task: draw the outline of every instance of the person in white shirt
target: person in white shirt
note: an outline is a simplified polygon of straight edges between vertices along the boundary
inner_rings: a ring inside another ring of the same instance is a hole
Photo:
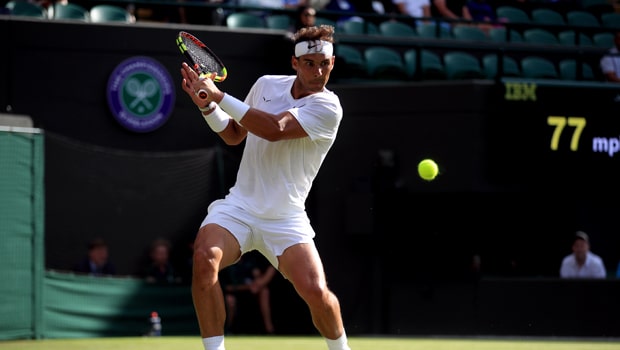
[[[431,18],[431,0],[392,0],[399,13],[403,14],[408,15],[415,18]]]
[[[572,253],[563,258],[560,270],[560,278],[582,278],[599,279],[606,278],[606,270],[602,258],[590,251],[589,237],[585,232],[581,231],[576,232],[572,246]]]
[[[339,301],[328,286],[322,262],[313,239],[315,234],[305,209],[305,202],[321,165],[334,142],[344,112],[337,95],[326,88],[335,60],[333,42],[334,27],[323,25],[299,29],[294,36],[294,52],[290,58],[291,68],[297,73],[290,75],[263,75],[254,83],[244,101],[238,99],[220,90],[211,79],[203,79],[186,63],[181,64],[182,88],[197,106],[211,129],[229,145],[237,145],[246,140],[235,184],[226,196],[211,203],[195,239],[193,261],[192,295],[205,350],[224,350],[225,304],[218,276],[220,270],[238,262],[243,253],[258,250],[290,282],[309,308],[314,325],[326,341],[329,350],[350,350],[342,319]],[[202,89],[208,93],[204,99],[197,93]]]
[[[615,46],[609,49],[608,53],[601,58],[600,63],[600,68],[603,74],[605,79],[610,82],[620,82],[620,31],[615,33],[614,42]]]

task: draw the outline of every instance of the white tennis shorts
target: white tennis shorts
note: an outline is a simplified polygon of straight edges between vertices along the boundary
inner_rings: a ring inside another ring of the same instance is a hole
[[[278,257],[288,248],[296,244],[303,243],[314,244],[315,233],[306,214],[283,219],[265,219],[257,217],[246,211],[236,206],[228,204],[223,198],[212,202],[209,206],[207,215],[200,226],[212,223],[222,226],[232,233],[239,242],[242,254],[257,249],[277,270],[278,266]]]

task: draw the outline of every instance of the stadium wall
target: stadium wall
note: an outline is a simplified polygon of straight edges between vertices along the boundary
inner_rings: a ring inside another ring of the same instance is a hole
[[[332,287],[341,298],[350,334],[414,334],[619,336],[612,317],[599,317],[600,312],[619,308],[612,292],[618,288],[613,274],[620,257],[617,227],[618,159],[611,146],[620,134],[616,85],[593,83],[503,80],[352,83],[335,80],[329,87],[339,95],[346,111],[338,139],[317,178],[307,205]],[[44,220],[45,242],[46,279],[36,278],[52,296],[35,312],[46,312],[25,331],[6,337],[69,336],[99,335],[122,328],[133,335],[141,333],[148,304],[141,304],[135,310],[113,302],[114,295],[130,301],[153,292],[134,279],[140,275],[149,241],[162,235],[175,243],[175,259],[182,263],[188,256],[187,248],[211,200],[222,195],[234,178],[241,147],[223,147],[181,91],[178,71],[181,59],[173,40],[178,30],[188,30],[206,38],[227,64],[230,75],[222,88],[242,97],[261,73],[291,74],[288,56],[290,45],[283,32],[264,30],[229,30],[219,27],[146,24],[122,25],[40,21],[0,16],[0,32],[7,33],[6,49],[0,56],[0,104],[14,115],[31,115],[35,127],[45,131]],[[163,126],[147,132],[133,132],[116,121],[106,99],[111,74],[126,58],[153,57],[170,74],[175,97],[171,114]],[[569,252],[571,235],[580,228],[592,237],[593,250],[603,257],[610,274],[608,280],[567,283],[556,279],[561,258]],[[84,254],[87,242],[98,235],[107,239],[122,277],[95,281],[69,272],[72,264]],[[285,333],[314,333],[306,311],[286,281],[278,280],[273,292],[288,304],[276,306],[277,323]],[[442,173],[435,182],[424,182],[417,177],[415,166],[424,156],[438,160]],[[475,255],[481,256],[483,276],[477,294],[472,292],[469,267]],[[179,324],[190,325],[194,318],[188,305],[179,305],[184,314],[173,316]],[[574,316],[561,313],[569,299],[584,302]],[[99,329],[96,317],[118,324]],[[581,319],[596,320],[597,327],[583,327]],[[3,308],[11,302],[11,290],[3,294]],[[178,286],[170,295],[184,295],[187,286]],[[34,331],[40,320],[49,332]],[[80,304],[73,305],[75,295],[85,295]],[[608,141],[605,153],[599,144],[602,138]],[[80,328],[86,318],[96,323]],[[539,300],[545,300],[549,308],[540,308]],[[555,293],[567,293],[565,298],[554,298]],[[194,333],[194,327],[176,331]],[[73,319],[76,308],[83,311]]]

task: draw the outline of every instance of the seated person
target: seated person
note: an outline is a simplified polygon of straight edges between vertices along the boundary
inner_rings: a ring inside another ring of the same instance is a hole
[[[610,48],[607,54],[602,57],[600,61],[600,67],[606,81],[613,82],[620,82],[620,30],[614,34],[614,47]]]
[[[431,13],[433,17],[447,19],[450,21],[440,22],[447,28],[461,24],[469,24],[465,21],[471,21],[472,19],[467,4],[467,0],[433,0],[432,2]],[[459,22],[460,20],[464,22]]]
[[[156,239],[152,244],[149,252],[150,262],[145,271],[145,278],[147,282],[161,285],[181,283],[182,279],[178,275],[170,260],[171,245],[167,239]]]
[[[96,276],[111,275],[116,275],[116,267],[109,259],[109,251],[107,243],[102,238],[96,238],[89,243],[87,249],[87,255],[80,261],[74,265],[73,270],[74,272],[88,274]]]
[[[589,237],[584,231],[577,231],[573,240],[572,249],[572,253],[563,258],[560,270],[560,278],[606,278],[606,270],[603,261],[601,257],[591,252],[590,249]]]
[[[468,11],[471,19],[476,22],[478,27],[487,33],[494,27],[499,26],[497,23],[498,19],[496,15],[495,10],[491,4],[486,0],[469,0],[466,5]],[[498,22],[505,22],[505,19],[503,19]]]
[[[258,302],[265,332],[272,335],[275,331],[271,315],[270,293],[269,284],[272,280],[276,272],[275,268],[264,258],[256,251],[252,251],[243,255],[238,263],[228,267],[221,271],[221,282],[224,293],[227,310],[227,314],[226,327],[228,331],[233,330],[235,318],[238,312],[238,300],[243,294],[255,296]]]

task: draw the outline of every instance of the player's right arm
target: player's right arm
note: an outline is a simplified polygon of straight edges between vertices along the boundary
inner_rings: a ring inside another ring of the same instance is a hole
[[[201,89],[207,91],[208,95],[207,102],[213,101],[220,106],[212,112],[208,113],[219,113],[223,112],[237,122],[229,122],[227,128],[218,132],[221,138],[228,144],[234,145],[240,143],[247,135],[248,131],[259,137],[269,141],[276,141],[289,139],[302,138],[308,135],[296,118],[288,111],[284,111],[277,114],[269,113],[259,109],[253,108],[232,96],[228,95],[219,89],[214,82],[206,79],[197,83],[192,89],[197,91]],[[193,98],[195,102],[202,103],[194,98],[200,98],[196,96]]]
[[[201,109],[203,116],[211,128],[229,145],[238,145],[245,139],[248,131],[269,141],[275,141],[305,137],[309,136],[297,120],[290,112],[286,111],[276,114],[269,113],[249,106],[241,101],[223,92],[209,79],[199,79],[197,75],[187,64],[183,63],[181,72],[183,77],[182,89],[191,97],[193,102]],[[207,92],[207,98],[205,99],[199,97],[195,92],[203,90]],[[215,106],[210,102],[214,102],[221,106]],[[231,122],[231,118],[237,122]]]

